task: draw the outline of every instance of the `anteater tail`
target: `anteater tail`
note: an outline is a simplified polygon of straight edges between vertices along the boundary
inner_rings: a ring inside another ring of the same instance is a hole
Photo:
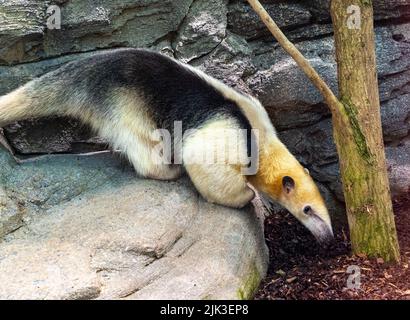
[[[27,89],[24,87],[22,87],[4,96],[0,97],[0,127],[1,127],[15,121],[24,119],[25,118],[29,118],[33,114],[33,110],[31,108],[32,102],[32,98],[27,93]]]
[[[0,127],[2,127],[13,122],[30,118],[36,118],[59,114],[63,110],[55,108],[55,90],[44,90],[43,82],[36,79],[17,89],[5,95],[0,97]]]

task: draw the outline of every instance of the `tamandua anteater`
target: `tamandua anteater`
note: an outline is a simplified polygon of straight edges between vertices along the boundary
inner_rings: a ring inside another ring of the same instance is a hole
[[[15,121],[36,117],[44,117],[53,115],[75,117],[90,125],[98,134],[124,153],[139,174],[148,178],[168,180],[179,178],[184,169],[201,195],[210,202],[233,207],[243,207],[255,197],[249,183],[261,194],[266,205],[275,200],[286,208],[322,242],[330,240],[333,236],[330,218],[325,204],[316,185],[305,168],[300,164],[279,139],[265,109],[257,99],[240,93],[197,69],[155,52],[138,49],[117,49],[96,54],[90,57],[69,63],[36,79],[0,98],[0,127]],[[184,139],[172,135],[174,142],[178,139],[181,146],[181,159],[180,163],[153,161],[153,151],[158,145],[158,140],[153,133],[160,129],[174,131],[176,122],[180,124]],[[229,146],[219,162],[192,161],[193,156],[206,158],[213,147],[219,147],[227,139],[222,132],[230,131],[244,132],[234,144]],[[243,161],[252,151],[252,141],[256,142],[257,170],[251,174],[244,174],[244,168],[250,166]]]

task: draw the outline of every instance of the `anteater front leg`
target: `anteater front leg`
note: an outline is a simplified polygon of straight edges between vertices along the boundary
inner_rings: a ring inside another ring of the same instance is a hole
[[[223,119],[207,125],[200,129],[194,134],[190,136],[184,141],[183,152],[183,156],[184,166],[187,172],[196,188],[203,197],[210,202],[232,207],[239,208],[243,207],[251,201],[255,195],[253,190],[248,187],[246,178],[241,171],[241,160],[246,154],[246,144],[238,134],[239,139],[235,139],[235,131],[231,131],[227,132],[219,129],[236,129],[229,121]]]
[[[142,139],[135,137],[132,143],[126,149],[126,154],[137,173],[144,177],[152,179],[161,180],[175,180],[179,178],[182,174],[182,165],[177,165],[162,163],[155,159],[155,153],[153,150],[152,144]]]
[[[209,202],[236,208],[242,208],[256,196],[253,190],[249,188],[243,175],[237,170],[230,165],[216,164],[211,165],[197,164],[185,165],[186,170],[195,186],[201,195]]]

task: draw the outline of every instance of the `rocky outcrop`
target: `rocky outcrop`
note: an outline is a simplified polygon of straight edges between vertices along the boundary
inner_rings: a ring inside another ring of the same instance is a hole
[[[154,46],[177,30],[188,12],[193,0],[148,0],[138,1],[130,0],[122,1],[102,0],[97,2],[76,0],[41,1],[35,0],[8,0],[2,2],[1,14],[2,18],[0,44],[0,61],[7,64],[35,61],[72,53],[91,51],[103,48],[123,46],[139,47]],[[52,5],[58,5],[61,10],[61,29],[47,29],[47,8]]]
[[[207,54],[217,47],[226,36],[227,28],[227,0],[211,0],[207,1],[194,1],[190,9],[183,22],[179,28],[173,44],[175,49],[174,55],[180,60],[186,62],[200,57]]]
[[[250,298],[266,273],[268,258],[262,227],[263,220],[259,220],[251,207],[243,210],[236,210],[206,203],[185,178],[177,182],[163,182],[136,178],[134,172],[123,166],[108,153],[86,157],[78,157],[73,155],[47,157],[22,165],[16,165],[11,161],[7,162],[1,174],[4,188],[0,194],[0,201],[5,200],[19,204],[4,212],[0,206],[0,234],[5,238],[0,244],[0,299],[230,299],[243,299]],[[5,152],[0,152],[3,160],[7,161]]]

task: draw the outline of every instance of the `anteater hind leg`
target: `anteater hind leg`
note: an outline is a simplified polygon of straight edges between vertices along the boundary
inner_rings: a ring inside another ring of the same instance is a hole
[[[152,144],[136,137],[131,146],[128,147],[126,152],[127,156],[137,172],[144,177],[159,180],[175,180],[179,178],[182,174],[182,165],[177,165],[161,163],[156,163],[153,158],[154,156],[152,150]]]
[[[114,148],[120,150],[129,160],[139,175],[148,178],[162,180],[174,180],[180,177],[182,173],[182,166],[169,164],[154,160],[155,148],[158,142],[154,141],[152,134],[156,128],[146,111],[144,100],[135,93],[127,90],[116,90],[115,95],[110,100],[106,102],[112,112],[111,118],[101,123],[92,123],[103,137],[107,138]]]
[[[133,166],[138,174],[144,177],[159,180],[174,180],[179,178],[182,174],[182,166],[164,163],[159,161],[155,161],[153,149],[155,147],[155,143],[142,133],[141,133],[134,127],[131,128],[124,124],[117,127],[121,129],[119,130],[108,125],[107,128],[100,129],[100,135],[104,137],[112,143],[114,149],[118,150],[126,156]]]

